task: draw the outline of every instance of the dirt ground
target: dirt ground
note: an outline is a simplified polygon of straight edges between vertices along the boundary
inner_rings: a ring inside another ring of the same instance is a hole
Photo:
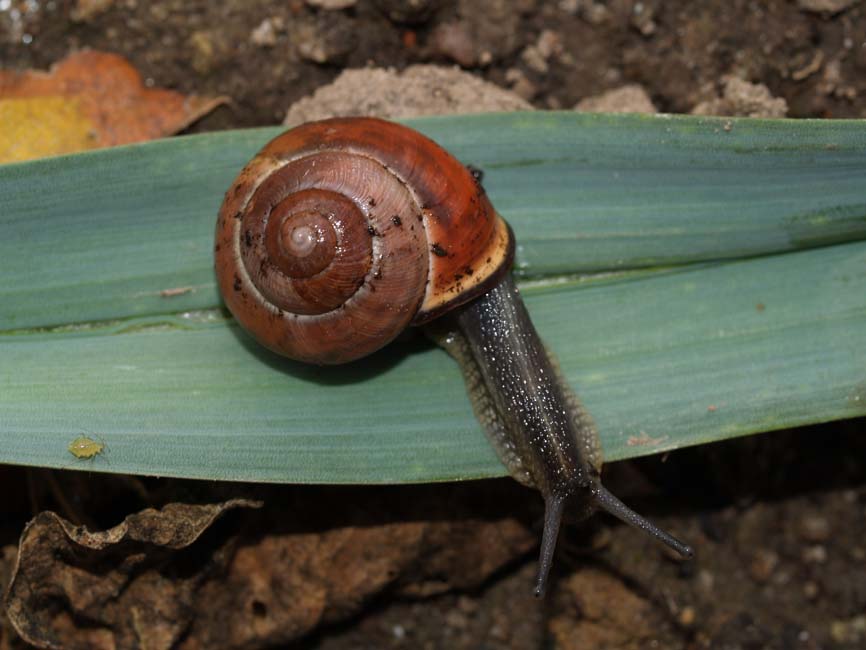
[[[660,111],[685,112],[716,92],[724,74],[766,84],[773,95],[787,99],[790,117],[864,117],[866,89],[866,6],[852,0],[736,0],[693,3],[688,0],[608,1],[472,0],[360,0],[345,10],[325,10],[309,6],[328,2],[236,0],[214,3],[203,0],[65,0],[4,0],[0,2],[0,65],[13,68],[47,67],[72,50],[87,47],[120,53],[129,58],[151,83],[193,93],[231,96],[233,104],[197,124],[197,131],[270,124],[281,121],[289,105],[335,77],[341,69],[371,66],[401,67],[418,62],[456,63],[501,86],[513,88],[540,109],[571,108],[580,100],[627,83],[642,84]],[[840,12],[807,10],[803,7],[845,8]]]
[[[73,50],[87,47],[124,54],[152,84],[192,93],[230,96],[233,100],[192,127],[202,131],[279,123],[292,103],[334,79],[345,68],[407,65],[420,62],[451,63],[515,92],[540,109],[568,109],[584,99],[627,84],[641,84],[659,111],[686,112],[720,94],[726,74],[765,85],[773,97],[785,99],[789,117],[866,117],[866,3],[841,0],[593,1],[485,0],[344,1],[345,9],[326,9],[327,1],[83,0],[0,0],[0,66],[7,68],[46,68]],[[764,435],[607,467],[605,484],[629,504],[698,547],[696,560],[683,564],[639,534],[602,517],[565,529],[551,592],[544,602],[530,597],[536,550],[521,552],[478,584],[423,593],[388,588],[291,645],[301,649],[396,648],[614,648],[844,650],[866,647],[866,420],[862,419]],[[33,509],[29,496],[39,495],[38,508],[63,509],[51,496],[68,490],[20,490],[28,475],[22,470],[0,468],[0,486],[14,498],[4,501],[0,547],[11,548]],[[73,509],[87,512],[94,525],[109,526],[144,503],[134,491],[118,489],[124,500],[75,503]],[[326,503],[368,498],[362,490],[289,486],[277,490],[286,498]],[[516,517],[532,531],[540,514],[540,500],[503,480],[502,489],[514,494]],[[466,518],[483,517],[492,489],[488,483],[462,486],[461,498],[474,501]],[[143,490],[163,495],[188,491],[187,483],[147,480]],[[391,488],[388,498],[400,503],[417,495],[412,488]],[[57,473],[60,486],[80,479]],[[7,580],[0,562],[0,586]]]

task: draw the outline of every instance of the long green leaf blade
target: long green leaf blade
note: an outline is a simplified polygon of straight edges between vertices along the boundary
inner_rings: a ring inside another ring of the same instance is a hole
[[[513,226],[519,242],[518,261],[532,317],[597,420],[607,459],[623,458],[731,436],[866,414],[866,183],[866,126],[858,122],[729,121],[686,118],[526,114],[430,119],[413,122],[464,160],[483,167],[492,200]],[[504,473],[473,418],[457,368],[442,352],[422,343],[395,345],[357,364],[324,370],[283,361],[259,349],[220,314],[210,268],[213,222],[222,193],[245,160],[277,131],[269,129],[197,136],[0,168],[0,252],[4,281],[0,289],[0,462],[218,479],[306,482],[402,482],[491,476]],[[106,452],[92,461],[74,460],[65,446],[80,433],[105,438]],[[670,266],[579,281],[560,274]]]

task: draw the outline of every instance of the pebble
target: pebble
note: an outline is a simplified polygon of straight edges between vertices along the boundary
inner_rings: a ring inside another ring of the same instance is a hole
[[[754,580],[759,583],[764,583],[769,580],[779,563],[779,557],[774,551],[767,549],[758,549],[755,553],[749,567],[749,573]]]
[[[560,36],[557,32],[548,29],[541,32],[537,40],[536,45],[537,50],[543,58],[548,59],[560,53],[562,49],[562,41]]]
[[[251,32],[251,40],[253,44],[264,47],[270,47],[276,44],[277,36],[278,19],[266,18]]]
[[[543,30],[536,41],[536,43],[525,48],[521,54],[521,58],[526,65],[531,69],[541,74],[545,74],[548,70],[548,61],[553,57],[562,51],[562,43],[559,34],[552,30]]]
[[[713,592],[715,584],[715,579],[713,574],[708,569],[701,569],[697,575],[697,584],[699,589],[706,594],[710,594]]]
[[[799,528],[800,537],[806,541],[816,543],[828,540],[830,536],[830,524],[828,519],[819,515],[807,515],[800,521]]]
[[[690,627],[694,625],[696,618],[696,613],[694,608],[690,606],[685,606],[681,611],[678,617],[678,620],[681,625],[685,627]]]
[[[654,20],[654,13],[653,9],[642,2],[634,2],[630,23],[636,29],[644,36],[651,36],[655,31],[657,26]]]
[[[452,609],[444,616],[446,624],[450,627],[458,630],[462,630],[468,627],[469,621],[467,615],[456,609]]]
[[[113,6],[115,0],[78,0],[70,13],[70,17],[73,22],[79,22],[88,23],[94,18],[105,12]]]
[[[537,87],[519,68],[511,68],[506,71],[505,76],[506,81],[509,85],[512,91],[529,102],[539,92]]]
[[[545,74],[548,70],[548,64],[546,59],[541,54],[536,46],[530,45],[523,50],[521,54],[521,59],[526,66],[532,70],[540,74]]]
[[[307,5],[315,8],[327,10],[340,10],[352,7],[357,4],[357,0],[306,0]]]
[[[206,74],[210,72],[214,66],[215,56],[215,44],[213,35],[209,32],[204,30],[194,31],[190,36],[188,43],[192,50],[191,64],[194,70],[200,74]]]
[[[433,33],[432,41],[435,51],[439,54],[455,62],[464,67],[472,67],[477,62],[477,58],[474,41],[468,29],[464,23],[451,21],[440,24]]]
[[[821,545],[815,545],[804,549],[802,557],[804,562],[812,564],[822,564],[826,562],[828,557],[828,554],[825,546]]]
[[[314,23],[303,24],[298,26],[293,36],[299,56],[305,60],[320,64],[331,63],[341,63],[356,46],[357,42],[357,36],[354,30],[354,22],[341,14],[328,14],[322,16]]]
[[[833,14],[838,13],[858,3],[861,0],[798,0],[797,3],[800,9],[807,11]]]

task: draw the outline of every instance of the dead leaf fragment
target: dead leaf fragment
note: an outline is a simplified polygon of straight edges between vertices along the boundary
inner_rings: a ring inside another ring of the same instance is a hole
[[[216,521],[227,509],[257,506],[260,502],[240,498],[213,505],[170,504],[159,510],[148,509],[128,517],[122,524],[103,532],[92,532],[45,511],[29,522],[21,538],[18,562],[10,582],[7,609],[12,625],[25,640],[39,647],[62,649],[143,648],[150,650],[204,650],[269,648],[295,640],[322,624],[346,619],[383,591],[416,597],[477,586],[508,563],[530,551],[538,539],[515,513],[517,504],[537,504],[536,495],[506,480],[479,486],[404,487],[399,489],[300,487],[253,491],[257,497],[267,495],[267,506],[242,519]]]
[[[224,97],[187,96],[171,90],[146,87],[139,72],[125,59],[118,55],[94,51],[83,51],[70,55],[47,72],[37,71],[0,71],[0,122],[5,126],[0,133],[0,162],[9,162],[94,148],[139,142],[170,135],[182,130],[218,106],[229,101]]]
[[[171,552],[194,544],[221,514],[233,509],[260,507],[258,502],[242,499],[233,499],[224,503],[211,505],[170,504],[159,510],[147,509],[126,518],[124,522],[106,531],[92,532],[82,526],[75,526],[52,512],[42,512],[27,524],[20,540],[17,564],[14,569],[7,594],[7,615],[18,633],[28,642],[39,647],[73,649],[125,648],[130,647],[171,648],[184,632],[189,622],[189,614],[183,610],[184,596],[193,593],[207,572],[178,573],[178,554]],[[227,541],[220,539],[199,550],[199,557],[207,563],[215,560],[212,546],[223,547]]]

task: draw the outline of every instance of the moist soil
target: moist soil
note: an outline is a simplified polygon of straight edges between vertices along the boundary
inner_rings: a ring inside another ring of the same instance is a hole
[[[46,68],[72,51],[88,47],[126,55],[151,84],[191,93],[229,96],[233,101],[195,124],[192,132],[277,124],[290,104],[332,80],[345,68],[384,66],[400,69],[415,62],[455,64],[502,87],[513,89],[539,109],[569,109],[581,100],[628,83],[641,84],[661,112],[688,112],[698,103],[717,96],[727,74],[765,85],[773,96],[786,99],[789,117],[866,117],[866,3],[840,1],[649,1],[529,0],[374,2],[361,0],[346,9],[330,10],[297,0],[276,2],[230,0],[220,3],[190,0],[74,2],[0,1],[0,65],[5,68]],[[350,619],[321,628],[294,645],[299,648],[585,648],[852,649],[866,647],[866,420],[860,419],[762,435],[606,467],[606,483],[613,492],[699,549],[695,561],[681,562],[639,534],[603,517],[564,529],[550,595],[542,602],[530,598],[535,553],[518,558],[474,590],[411,598],[384,592]],[[32,512],[23,469],[0,470],[0,481],[19,495],[4,502],[0,546],[12,545]],[[116,499],[74,504],[97,524],[110,525],[140,504],[120,489]],[[541,499],[516,499],[526,521],[538,522]],[[174,485],[147,479],[146,490],[172,491]],[[317,488],[285,486],[311,499],[317,499]],[[55,494],[64,494],[65,473],[57,472]],[[63,508],[43,494],[38,508]]]

